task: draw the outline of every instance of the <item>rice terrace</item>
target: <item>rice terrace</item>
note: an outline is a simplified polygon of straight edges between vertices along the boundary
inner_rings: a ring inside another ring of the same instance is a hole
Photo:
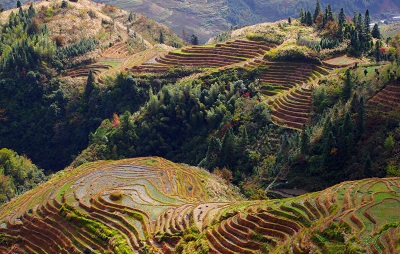
[[[89,251],[103,253],[110,252],[127,253],[139,251],[144,252],[152,250],[172,253],[179,249],[201,248],[204,252],[227,253],[255,253],[260,251],[286,253],[291,249],[295,253],[326,250],[333,247],[339,252],[349,248],[362,247],[372,253],[395,252],[398,240],[396,232],[400,215],[394,211],[387,216],[388,211],[397,207],[400,200],[400,178],[378,179],[368,179],[355,182],[345,182],[320,192],[306,194],[300,197],[266,201],[244,201],[239,194],[204,170],[178,164],[156,157],[114,161],[104,161],[86,164],[74,169],[67,169],[59,173],[47,182],[5,205],[0,214],[2,244],[0,248],[3,252],[76,253]],[[346,243],[340,231],[353,240]],[[333,239],[327,237],[337,233]]]

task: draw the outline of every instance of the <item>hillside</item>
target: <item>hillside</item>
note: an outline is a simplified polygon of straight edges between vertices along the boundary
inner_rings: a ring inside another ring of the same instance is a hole
[[[83,104],[81,95],[84,90],[90,70],[96,77],[96,82],[101,82],[117,75],[120,71],[142,62],[176,46],[182,45],[182,41],[166,27],[142,15],[129,15],[130,13],[108,5],[83,0],[78,2],[66,2],[63,7],[63,1],[44,1],[36,2],[32,5],[23,5],[21,9],[12,9],[0,13],[1,32],[0,55],[0,110],[1,114],[0,141],[1,147],[10,148],[21,154],[25,154],[41,167],[49,171],[55,171],[63,168],[71,162],[73,154],[76,154],[87,146],[89,132],[96,129],[100,121],[105,117],[111,117],[115,110],[104,110],[95,117],[88,117],[89,112]],[[160,43],[161,32],[163,41]],[[62,148],[58,144],[65,144]]]
[[[272,0],[252,1],[254,0],[239,0],[197,1],[193,0],[187,1],[165,1],[145,0],[132,2],[120,1],[108,2],[124,9],[139,13],[145,13],[150,17],[166,25],[179,35],[181,35],[184,29],[188,36],[195,34],[199,37],[201,42],[204,42],[223,31],[228,30],[232,27],[238,26],[240,27],[263,22],[271,22],[289,17],[298,17],[300,8],[315,10],[315,0],[292,0],[288,1]],[[324,9],[329,3],[337,13],[342,7],[346,9],[348,16],[352,16],[354,11],[364,13],[366,9],[370,9],[373,15],[378,15],[382,13],[400,13],[400,8],[396,0],[377,1],[363,1],[359,0],[355,1],[340,1],[325,0],[320,1]]]
[[[110,252],[117,253],[172,253],[176,251],[184,253],[256,253],[263,252],[286,253],[290,251],[297,253],[325,251],[336,252],[369,253],[394,252],[399,251],[398,242],[400,195],[400,178],[369,179],[353,182],[345,182],[320,192],[311,193],[298,197],[279,200],[245,201],[230,187],[205,171],[154,157],[112,161],[102,161],[86,164],[74,169],[67,169],[58,173],[47,182],[1,207],[0,214],[0,251],[5,252],[74,253],[90,251],[104,253]]]

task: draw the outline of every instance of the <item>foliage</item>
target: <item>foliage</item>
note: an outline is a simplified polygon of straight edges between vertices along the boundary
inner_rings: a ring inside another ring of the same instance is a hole
[[[9,200],[17,195],[19,195],[26,191],[31,189],[42,182],[46,179],[42,169],[38,169],[38,167],[32,163],[29,159],[24,156],[20,156],[15,152],[8,149],[4,148],[0,150],[0,204]]]

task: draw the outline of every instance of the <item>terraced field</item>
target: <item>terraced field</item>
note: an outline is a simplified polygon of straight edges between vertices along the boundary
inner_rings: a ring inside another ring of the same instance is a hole
[[[281,126],[298,130],[302,129],[303,125],[305,125],[309,122],[310,118],[310,114],[312,107],[312,86],[308,87],[304,86],[299,86],[292,89],[285,93],[282,93],[273,100],[272,105],[272,118],[275,123]]]
[[[354,66],[355,64],[360,62],[359,60],[353,57],[349,57],[345,55],[343,56],[341,56],[333,58],[326,60],[323,61],[323,63],[326,67],[333,68],[338,68]]]
[[[324,252],[325,248],[334,246],[339,252],[344,251],[350,243],[369,253],[395,253],[399,251],[397,243],[399,239],[400,178],[382,179],[369,179],[353,182],[345,182],[321,192],[306,194],[300,197],[278,200],[242,201],[240,196],[229,190],[207,172],[199,169],[174,163],[160,158],[150,157],[115,161],[102,161],[86,164],[74,169],[69,168],[56,174],[51,180],[4,205],[0,211],[0,253],[80,253],[84,252],[107,253],[147,253],[151,251],[158,253],[170,253],[195,245],[191,253],[201,251],[195,242],[202,240],[201,249],[212,253],[257,253],[261,252],[294,253]],[[326,234],[332,227],[345,237],[330,239]],[[211,181],[213,189],[220,187],[224,194],[217,195],[206,187]]]
[[[137,66],[131,69],[132,72],[141,73],[162,73],[173,67],[189,67],[204,68],[221,67],[246,61],[253,58],[260,57],[267,51],[276,45],[268,42],[252,41],[241,39],[236,40],[214,45],[196,46],[187,47],[180,50],[172,51],[160,57],[158,57],[139,66]]]
[[[400,86],[395,84],[388,84],[380,91],[368,101],[367,106],[368,109],[373,111],[377,111],[380,113],[386,113],[395,110],[399,110],[400,106]]]
[[[260,92],[267,97],[267,101],[272,107],[272,118],[275,124],[284,127],[299,130],[301,130],[303,126],[309,122],[309,115],[312,109],[312,93],[313,83],[321,76],[329,73],[324,67],[314,64],[295,62],[270,62],[257,59],[246,64],[246,68],[258,68],[260,71],[260,79],[261,85]]]

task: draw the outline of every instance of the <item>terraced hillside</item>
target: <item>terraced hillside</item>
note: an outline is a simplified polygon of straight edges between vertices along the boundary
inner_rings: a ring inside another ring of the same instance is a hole
[[[59,173],[48,182],[3,206],[0,213],[1,243],[0,252],[9,251],[48,253],[77,253],[93,250],[103,253],[112,252],[129,253],[133,250],[143,250],[150,246],[155,249],[161,247],[152,241],[151,238],[161,215],[174,208],[184,204],[187,206],[209,201],[229,201],[240,198],[225,186],[221,185],[206,172],[180,165],[158,158],[140,158],[114,162],[104,161],[87,164],[75,169],[68,169]],[[206,187],[208,184],[213,184],[207,191]],[[218,195],[212,191],[219,191]]]
[[[312,86],[308,87],[304,86],[298,86],[285,93],[280,94],[272,103],[272,118],[276,124],[294,129],[301,130],[303,126],[309,123],[311,110],[312,110]]]
[[[390,111],[397,110],[400,108],[400,86],[395,84],[388,84],[380,91],[368,101],[367,107],[371,110],[373,111],[377,111],[381,113],[386,113]]]
[[[353,248],[373,253],[394,253],[399,250],[397,243],[399,238],[400,178],[382,179],[369,179],[353,182],[346,182],[323,191],[283,200],[241,201],[240,196],[206,172],[192,167],[176,164],[160,158],[150,157],[115,161],[102,161],[86,164],[74,169],[67,169],[57,174],[49,181],[1,207],[0,214],[0,253],[79,253],[84,252],[115,253],[148,252],[167,253],[177,252],[250,253],[268,252],[287,253],[305,253],[325,250],[333,247],[340,252]]]
[[[180,50],[171,51],[161,57],[157,57],[138,66],[133,67],[130,71],[137,73],[160,73],[167,72],[168,68],[179,67],[191,67],[200,68],[204,67],[208,68],[228,66],[229,65],[247,61],[251,59],[263,56],[264,53],[270,49],[276,46],[275,44],[261,41],[256,41],[239,39],[237,40],[213,45],[195,46],[187,47]]]
[[[260,73],[259,79],[261,84],[260,93],[267,97],[267,101],[272,107],[272,118],[275,124],[292,129],[301,130],[303,126],[308,123],[310,119],[309,115],[312,109],[312,91],[313,85],[318,78],[329,73],[324,66],[309,63],[295,62],[273,62],[257,59],[251,62],[245,64],[247,68],[258,68]]]

